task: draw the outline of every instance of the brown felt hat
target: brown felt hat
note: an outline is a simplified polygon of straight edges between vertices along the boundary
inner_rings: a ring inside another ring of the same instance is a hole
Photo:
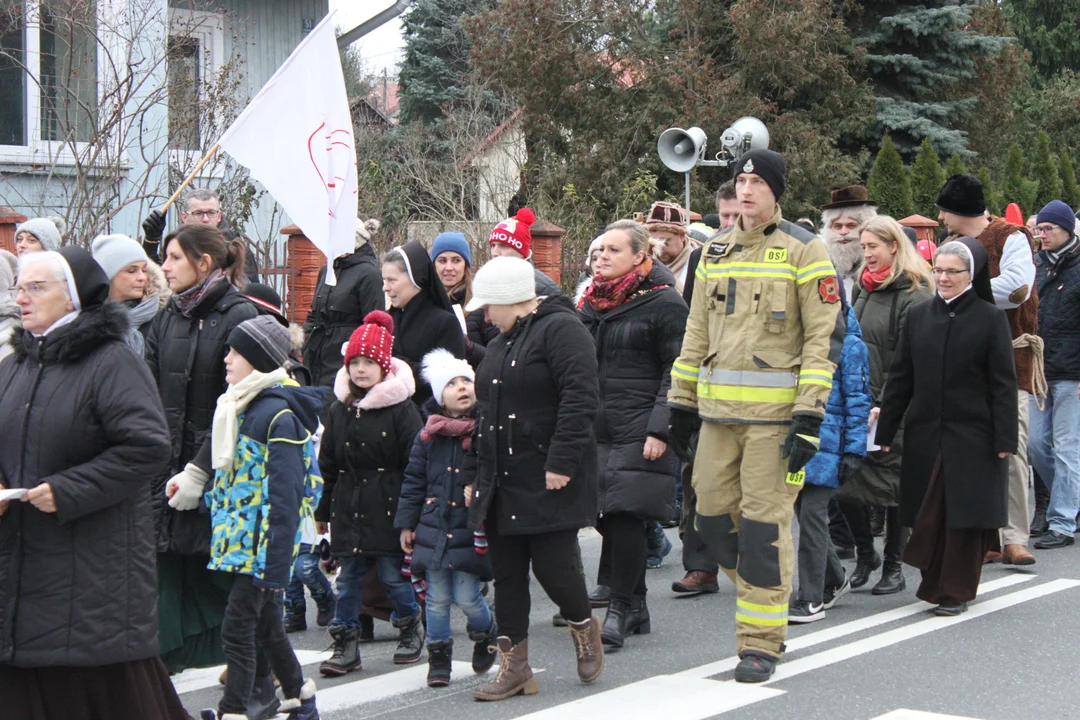
[[[821,210],[828,210],[859,206],[866,206],[877,207],[878,203],[870,201],[866,187],[858,185],[854,185],[835,190],[831,194],[831,202],[822,206]]]

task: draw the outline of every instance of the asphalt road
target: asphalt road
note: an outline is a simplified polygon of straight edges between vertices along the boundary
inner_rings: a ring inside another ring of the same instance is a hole
[[[314,604],[309,603],[309,630],[290,635],[309,676],[317,678],[319,705],[323,720],[365,718],[455,720],[618,718],[622,720],[704,720],[708,718],[827,720],[919,720],[954,716],[990,720],[1080,718],[1080,686],[1074,682],[1080,654],[1074,639],[1080,640],[1076,608],[1080,600],[1080,547],[1035,552],[1039,563],[1027,569],[985,565],[980,596],[960,618],[936,618],[914,596],[919,572],[906,567],[907,591],[892,596],[873,597],[869,585],[845,596],[823,621],[790,628],[788,651],[773,680],[762,687],[734,684],[734,588],[722,578],[720,594],[677,599],[670,591],[671,582],[682,576],[677,532],[667,531],[675,546],[662,568],[648,572],[652,635],[631,637],[623,650],[608,655],[603,676],[587,687],[576,679],[574,655],[568,630],[550,625],[555,609],[534,580],[529,656],[540,686],[540,694],[491,704],[474,702],[470,690],[482,681],[467,666],[471,649],[460,612],[454,611],[455,640],[460,644],[450,688],[426,688],[426,661],[413,666],[393,666],[391,659],[397,637],[388,623],[376,623],[376,643],[363,646],[364,671],[334,680],[318,678],[317,661],[330,642],[325,629],[314,627]],[[174,678],[186,707],[197,718],[199,708],[215,706],[220,694],[216,670],[189,671]],[[601,540],[587,530],[581,541],[586,573],[595,573]]]

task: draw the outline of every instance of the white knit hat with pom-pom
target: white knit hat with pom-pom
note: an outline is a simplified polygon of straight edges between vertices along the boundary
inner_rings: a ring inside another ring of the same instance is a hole
[[[466,360],[457,358],[450,352],[441,348],[437,348],[423,356],[422,367],[422,377],[431,387],[433,396],[440,405],[444,405],[442,394],[447,385],[454,379],[458,377],[466,377],[471,381],[475,381],[475,372]]]

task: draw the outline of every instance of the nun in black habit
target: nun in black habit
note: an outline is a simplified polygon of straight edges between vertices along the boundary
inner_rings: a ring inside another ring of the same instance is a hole
[[[419,241],[412,241],[390,251],[384,258],[382,267],[383,287],[391,302],[390,314],[394,322],[394,355],[408,362],[412,368],[417,388],[412,400],[421,408],[432,393],[429,385],[421,378],[421,364],[425,355],[436,348],[444,349],[461,359],[465,359],[465,337],[460,323],[426,249]]]
[[[975,238],[963,237],[940,247],[934,260],[935,297],[911,308],[884,390],[876,440],[887,452],[905,415],[899,510],[901,523],[914,529],[903,559],[922,571],[923,580],[916,594],[922,600],[937,604],[936,615],[962,614],[976,594],[985,553],[996,542],[998,529],[1007,523],[1007,457],[1017,451],[1018,429],[1014,359],[1010,330],[1004,310],[994,306],[985,249]]]

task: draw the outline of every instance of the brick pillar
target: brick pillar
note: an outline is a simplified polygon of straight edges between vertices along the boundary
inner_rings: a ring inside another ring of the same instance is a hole
[[[557,284],[561,284],[561,240],[567,231],[559,226],[543,221],[538,221],[531,227],[532,241],[532,253],[535,266],[551,278]]]
[[[0,207],[0,248],[10,252],[15,253],[15,229],[17,225],[28,220],[26,216],[5,207]]]

